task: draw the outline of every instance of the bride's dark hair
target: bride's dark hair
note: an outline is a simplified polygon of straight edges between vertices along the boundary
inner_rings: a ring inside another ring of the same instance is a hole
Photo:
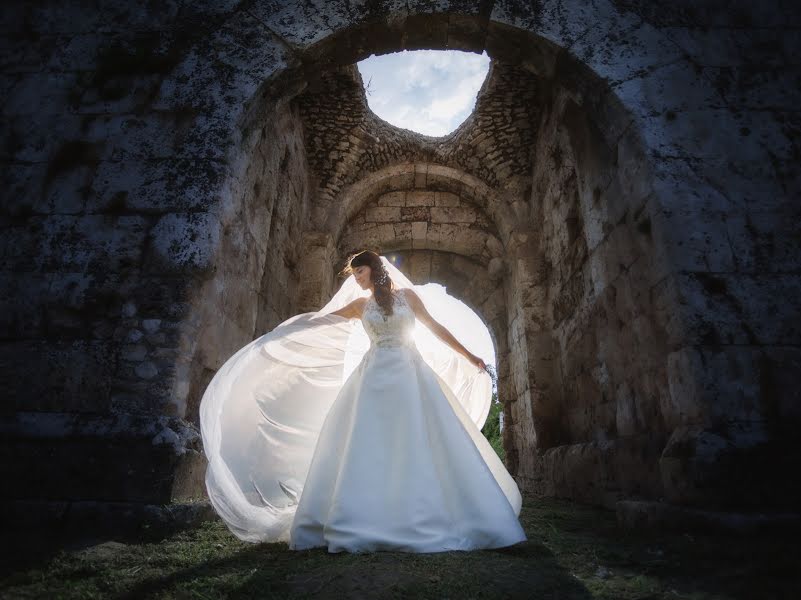
[[[392,280],[383,265],[379,254],[369,250],[365,250],[350,256],[346,266],[341,273],[348,275],[357,267],[362,266],[368,266],[371,270],[371,280],[374,286],[374,296],[377,303],[383,309],[385,314],[389,315],[393,314],[392,308],[394,299],[391,293],[394,288]]]

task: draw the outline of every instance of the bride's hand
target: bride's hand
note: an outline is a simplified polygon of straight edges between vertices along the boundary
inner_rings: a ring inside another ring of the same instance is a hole
[[[480,369],[487,370],[487,367],[484,361],[480,358],[475,355],[471,355],[469,358],[470,362]]]

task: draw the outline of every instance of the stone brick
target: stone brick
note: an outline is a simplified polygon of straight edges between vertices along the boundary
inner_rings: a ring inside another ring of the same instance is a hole
[[[437,192],[435,195],[435,205],[438,207],[457,207],[460,205],[460,201],[459,197],[455,194],[447,192]]]
[[[366,209],[365,218],[366,222],[388,222],[400,220],[401,214],[401,209],[397,207],[374,207]]]
[[[436,209],[423,206],[416,206],[414,207],[405,207],[401,208],[400,216],[402,220],[410,222],[415,221],[432,221],[431,211]]]
[[[415,190],[407,193],[406,202],[406,207],[433,207],[435,204],[435,192],[419,191]]]
[[[405,206],[405,198],[406,192],[391,192],[386,194],[385,194],[378,199],[377,205],[382,207],[391,206],[396,206],[400,207]]]
[[[0,379],[13,402],[13,411],[33,411],[107,413],[110,407],[110,394],[116,366],[116,352],[113,342],[106,340],[78,340],[62,342],[31,340],[3,344],[0,352],[3,356]]]
[[[470,208],[433,207],[431,210],[431,221],[434,223],[472,223],[476,221],[476,212]]]
[[[150,222],[145,218],[137,216],[109,216],[105,215],[73,216],[54,215],[49,217],[31,219],[31,224],[35,231],[41,232],[35,262],[38,267],[48,270],[61,268],[70,271],[100,270],[114,272],[140,265]]]
[[[220,224],[213,215],[206,213],[170,213],[160,218],[151,231],[151,235],[154,241],[148,267],[152,270],[166,269],[171,270],[178,270],[187,268],[204,270],[210,267],[214,258],[214,250],[220,239]]]

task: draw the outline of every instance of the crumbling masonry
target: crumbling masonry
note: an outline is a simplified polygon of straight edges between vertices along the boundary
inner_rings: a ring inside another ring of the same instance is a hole
[[[336,275],[349,251],[366,247],[400,254],[413,281],[443,283],[483,317],[496,345],[508,468],[523,489],[601,504],[685,507],[722,511],[784,511],[798,505],[801,345],[800,197],[801,11],[783,3],[599,0],[481,1],[272,2],[260,1],[131,3],[115,0],[90,9],[68,3],[14,3],[3,9],[2,114],[2,380],[6,395],[2,417],[4,502],[23,515],[134,514],[138,509],[203,496],[204,460],[197,431],[199,399],[212,375],[233,352],[294,313],[320,308],[338,286]],[[370,112],[355,63],[369,55],[424,48],[487,52],[493,60],[474,112],[454,133],[435,139],[391,126]]]

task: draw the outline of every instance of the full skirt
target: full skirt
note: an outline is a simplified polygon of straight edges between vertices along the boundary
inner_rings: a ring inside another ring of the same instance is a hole
[[[446,383],[425,361],[414,345],[394,347],[371,347],[340,389],[321,427],[304,485],[289,532],[289,547],[296,550],[326,546],[329,552],[371,552],[376,551],[433,552],[503,547],[527,540],[517,517],[522,502],[518,487],[495,452]]]

